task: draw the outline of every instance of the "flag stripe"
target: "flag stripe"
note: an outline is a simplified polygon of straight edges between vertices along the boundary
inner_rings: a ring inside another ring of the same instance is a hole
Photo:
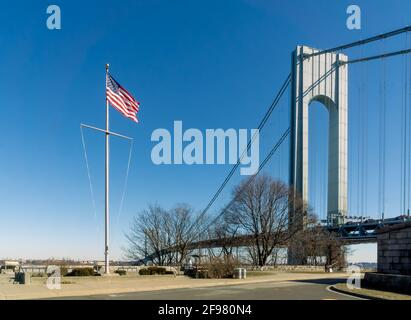
[[[137,104],[133,101],[128,100],[123,94],[120,90],[119,94],[123,99],[126,104],[133,108],[134,111],[138,111],[139,105]]]
[[[134,111],[138,111],[138,105],[133,102],[128,101],[130,100],[124,99],[122,100],[128,105],[133,108]],[[123,98],[125,97],[120,93],[119,95]]]
[[[131,112],[122,100],[115,94],[109,90],[108,89],[107,94],[108,100],[114,105],[118,106],[122,111],[122,112],[128,114],[126,115],[133,114],[133,112]]]
[[[116,106],[114,104],[113,107],[121,113],[124,115],[122,116],[124,116],[136,122],[138,122],[138,120],[135,115],[127,115],[123,113],[123,111]]]
[[[137,114],[139,110],[139,102],[108,73],[106,76],[106,99],[112,106],[126,117],[138,123]]]
[[[124,101],[127,106],[130,107],[133,112],[138,112],[139,110],[139,108],[131,104],[129,103],[131,102],[125,101]]]
[[[132,119],[137,122],[137,119],[135,113],[130,112],[118,98],[109,91],[108,90],[107,95],[108,100],[112,105],[114,107],[125,116]]]
[[[130,101],[133,101],[137,103],[138,105],[138,103],[134,98],[134,96],[133,98],[126,89],[120,86],[120,90],[125,94]]]
[[[114,93],[109,90],[108,90],[107,94],[108,94],[109,101],[114,104],[119,106],[125,113],[129,113],[128,109],[122,100]]]

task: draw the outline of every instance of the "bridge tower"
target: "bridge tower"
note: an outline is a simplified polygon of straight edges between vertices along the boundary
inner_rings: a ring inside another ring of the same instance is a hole
[[[311,102],[318,101],[326,107],[329,115],[328,179],[327,217],[329,225],[336,225],[340,224],[347,211],[347,157],[348,151],[347,146],[348,100],[348,69],[347,64],[340,64],[348,60],[347,56],[340,53],[326,53],[316,54],[321,51],[305,46],[299,46],[292,54],[291,95],[291,126],[290,171],[289,183],[297,194],[301,195],[303,200],[308,202],[309,190],[308,160],[309,148],[314,146],[309,146],[308,140],[309,132],[309,107]]]

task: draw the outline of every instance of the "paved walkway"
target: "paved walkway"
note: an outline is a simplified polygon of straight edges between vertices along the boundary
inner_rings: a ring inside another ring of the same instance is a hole
[[[301,280],[316,280],[338,278],[346,278],[346,273],[319,274],[311,273],[283,273],[250,277],[246,279],[192,279],[182,276],[137,276],[89,277],[85,278],[71,277],[63,278],[63,283],[60,290],[51,290],[46,287],[45,283],[46,279],[38,278],[34,278],[31,285],[17,285],[0,280],[0,299],[35,299],[44,298],[67,297],[114,294],[132,292],[144,292],[171,289],[200,288],[255,283],[292,281]],[[65,283],[68,281],[72,283]]]
[[[327,288],[342,280],[338,279],[317,279],[315,280],[283,281],[266,281],[262,283],[254,283],[231,285],[207,287],[176,289],[170,289],[153,291],[120,293],[112,294],[84,296],[70,297],[60,297],[54,299],[83,300],[180,300],[246,300],[358,300],[358,298],[348,295],[336,293]]]

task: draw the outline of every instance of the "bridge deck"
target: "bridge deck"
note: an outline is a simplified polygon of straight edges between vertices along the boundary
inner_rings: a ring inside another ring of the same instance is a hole
[[[399,216],[399,217],[382,220],[374,220],[370,219],[361,223],[347,223],[337,226],[323,226],[323,228],[336,234],[341,241],[343,245],[350,245],[370,243],[375,243],[377,240],[377,230],[389,226],[406,222],[411,222],[411,218],[407,216]],[[191,243],[188,245],[188,249],[192,250],[196,249],[215,248],[220,248],[228,244],[233,247],[239,247],[246,246],[251,243],[254,237],[253,235],[241,235],[230,238],[219,238],[202,240]],[[176,247],[165,249],[163,254],[170,252],[175,251]],[[141,260],[141,262],[148,261],[154,256],[151,255]],[[287,243],[283,243],[280,247],[286,247]]]

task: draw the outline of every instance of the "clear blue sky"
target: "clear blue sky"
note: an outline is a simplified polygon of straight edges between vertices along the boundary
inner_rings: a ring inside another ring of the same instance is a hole
[[[1,26],[0,43],[1,96],[0,137],[0,257],[31,258],[64,257],[94,259],[103,259],[104,226],[103,222],[104,140],[101,134],[86,132],[86,139],[97,206],[97,217],[93,211],[79,129],[80,122],[103,127],[105,119],[105,63],[110,62],[112,75],[141,101],[140,124],[136,125],[111,109],[111,126],[113,130],[136,138],[128,189],[122,214],[117,215],[127,162],[128,145],[122,140],[112,139],[112,258],[121,258],[125,232],[133,215],[148,204],[156,202],[168,208],[179,202],[188,202],[199,210],[204,207],[229,170],[231,166],[157,166],[151,163],[151,132],[157,128],[172,128],[173,120],[182,120],[185,128],[255,128],[290,68],[290,53],[298,43],[320,48],[327,48],[407,25],[410,21],[411,3],[407,1],[355,1],[362,7],[362,31],[351,31],[346,28],[346,8],[352,1],[263,1],[256,0],[158,1],[56,1],[62,12],[62,29],[51,31],[46,28],[48,1],[25,1],[17,0],[3,5],[0,15]],[[392,142],[388,163],[391,168],[388,201],[389,215],[396,215],[399,208],[399,143]],[[282,119],[288,112],[285,101],[262,135],[261,159],[287,123]],[[286,146],[268,170],[285,179],[288,155]],[[400,81],[397,70],[391,73],[390,96],[399,107]],[[375,187],[375,159],[378,143],[370,143],[369,151],[370,165],[369,184]],[[357,251],[355,259],[360,262],[375,259],[371,245]],[[371,216],[376,210],[376,191],[370,187],[368,205]],[[373,88],[369,98],[369,112],[374,120],[377,90]],[[355,124],[358,105],[354,93],[349,120]],[[356,186],[350,184],[350,209],[356,210]],[[216,212],[228,198],[231,184],[211,211]],[[397,118],[393,117],[388,129],[396,130],[389,139],[399,138]],[[370,120],[370,137],[375,137],[375,121]],[[355,160],[350,167],[350,175],[357,175]],[[359,78],[361,67],[353,67],[353,76]],[[376,79],[370,71],[368,79]],[[321,108],[315,108],[321,118]],[[349,146],[356,150],[356,143]]]

